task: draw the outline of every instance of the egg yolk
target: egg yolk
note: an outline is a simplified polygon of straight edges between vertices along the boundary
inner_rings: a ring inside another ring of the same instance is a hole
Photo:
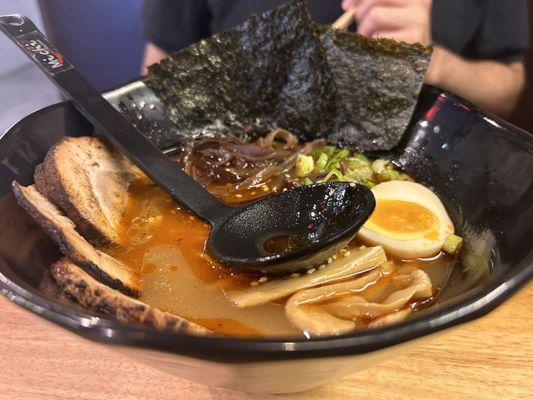
[[[410,240],[423,238],[433,240],[438,239],[438,233],[439,221],[435,214],[427,208],[417,203],[397,200],[378,200],[374,211],[370,218],[365,225],[366,228],[383,235],[396,240]]]

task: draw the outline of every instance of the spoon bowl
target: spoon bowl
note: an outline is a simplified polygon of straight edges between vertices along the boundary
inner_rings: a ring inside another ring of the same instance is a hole
[[[273,274],[296,271],[321,264],[345,246],[354,236],[375,208],[375,200],[370,190],[363,185],[341,182],[332,182],[299,187],[272,195],[246,206],[235,208],[228,218],[215,221],[207,243],[207,249],[216,258],[224,261],[230,268],[244,268],[266,274]]]

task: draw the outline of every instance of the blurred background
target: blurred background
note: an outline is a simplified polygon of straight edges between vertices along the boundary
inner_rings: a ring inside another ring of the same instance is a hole
[[[100,91],[112,88],[128,80],[139,76],[145,43],[140,34],[140,18],[141,0],[0,0],[0,14],[23,13],[32,19],[37,25],[91,83]],[[16,46],[5,37],[0,37],[0,51],[3,56],[0,66],[0,96],[3,100],[3,105],[0,109],[0,133],[4,131],[22,117],[44,106],[61,101],[61,97],[52,85],[37,68],[21,52]]]
[[[51,40],[94,86],[101,91],[112,88],[126,81],[139,76],[145,42],[140,35],[140,18],[141,0],[0,0],[0,14],[19,13],[27,14],[48,36]],[[10,41],[3,37],[0,40],[0,51],[3,56],[0,66],[0,96],[3,100],[3,106],[0,110],[0,135],[10,126],[22,117],[33,111],[61,100],[60,96],[50,82],[22,54]],[[533,133],[533,47],[533,35],[531,35],[530,44],[526,57],[528,82],[521,101],[509,121]],[[530,1],[529,14],[533,22],[533,8]]]

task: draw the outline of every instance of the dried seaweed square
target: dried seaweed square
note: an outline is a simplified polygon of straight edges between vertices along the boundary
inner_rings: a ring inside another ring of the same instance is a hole
[[[286,128],[303,138],[326,137],[335,143],[347,145],[362,150],[389,150],[399,142],[415,108],[430,54],[428,48],[383,39],[373,40],[354,33],[344,33],[313,23],[304,2],[300,0],[293,0],[283,6],[258,16],[252,16],[241,26],[198,43],[150,68],[146,83],[162,101],[179,132],[191,134],[238,131],[251,128],[258,133],[277,128]]]
[[[410,120],[416,106],[431,53],[430,49],[421,46],[401,43],[388,39],[370,39],[355,33],[334,31],[328,27],[322,26],[316,28],[326,53],[328,65],[336,86],[337,100],[340,104],[337,130],[328,138],[333,142],[354,146],[362,150],[390,150],[399,142]]]
[[[329,74],[321,46],[316,37],[310,17],[303,1],[292,1],[286,5],[259,16],[251,16],[246,23],[232,30],[200,42],[174,55],[160,64],[150,68],[146,84],[153,90],[166,106],[172,119],[180,129],[194,132],[214,125],[216,130],[234,130],[250,124],[266,129],[282,127],[292,130],[301,136],[323,136],[334,128],[334,108],[335,99],[334,84]],[[330,117],[324,120],[326,113]]]

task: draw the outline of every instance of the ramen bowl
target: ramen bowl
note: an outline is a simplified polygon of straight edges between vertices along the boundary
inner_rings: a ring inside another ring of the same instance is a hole
[[[48,149],[65,136],[98,135],[93,126],[68,102],[59,103],[33,113],[9,129],[0,139],[0,290],[9,300],[65,329],[169,373],[207,385],[255,392],[282,393],[302,391],[363,369],[401,353],[443,331],[485,315],[508,299],[533,276],[533,152],[533,136],[451,94],[426,85],[402,143],[387,156],[419,182],[433,189],[442,200],[466,244],[459,263],[453,271],[436,304],[399,323],[383,327],[357,331],[346,335],[318,338],[252,338],[248,339],[200,336],[156,329],[140,325],[121,323],[105,315],[92,312],[53,294],[47,287],[49,265],[60,257],[58,249],[17,204],[11,192],[11,183],[14,179],[25,185],[32,183],[35,168],[43,159]],[[175,149],[183,138],[172,125],[160,103],[141,81],[135,81],[105,94],[106,98],[158,146],[165,151]]]

